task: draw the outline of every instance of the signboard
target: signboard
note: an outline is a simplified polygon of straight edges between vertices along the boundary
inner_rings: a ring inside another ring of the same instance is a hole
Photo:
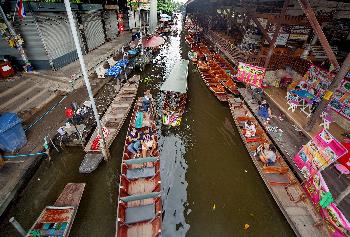
[[[348,233],[350,233],[350,224],[339,208],[337,207],[335,203],[331,203],[325,207],[322,207],[320,204],[322,199],[326,194],[330,192],[328,187],[320,172],[318,172],[309,179],[304,183],[304,188],[311,201],[327,224],[328,229],[332,232],[332,236],[349,236]]]
[[[247,84],[260,88],[262,87],[262,82],[265,75],[265,73],[266,69],[261,67],[256,66],[240,62],[239,62],[237,74],[237,79]]]
[[[324,169],[334,162],[340,157],[346,153],[347,149],[332,136],[327,130],[323,129],[298,152],[293,159],[294,162],[301,172],[306,179],[310,178],[311,176]]]
[[[290,40],[305,41],[308,39],[308,35],[300,34],[290,34],[289,37]]]

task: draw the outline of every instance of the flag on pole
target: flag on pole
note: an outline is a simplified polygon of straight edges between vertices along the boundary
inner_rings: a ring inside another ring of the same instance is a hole
[[[17,13],[20,19],[24,19],[22,18],[26,17],[26,14],[23,3],[23,0],[17,0],[16,7]]]

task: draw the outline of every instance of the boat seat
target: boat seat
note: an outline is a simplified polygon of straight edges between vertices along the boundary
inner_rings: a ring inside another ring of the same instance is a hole
[[[52,229],[47,229],[43,230],[40,230],[40,236],[63,236],[63,235],[65,231],[65,229],[58,229],[60,230]]]
[[[159,159],[156,157],[146,157],[142,158],[137,158],[128,160],[124,160],[123,162],[128,165],[135,164],[141,164],[149,162],[155,162]]]
[[[151,220],[156,217],[155,208],[155,204],[153,203],[151,204],[142,206],[134,207],[130,207],[125,210],[125,223],[128,224],[132,224],[149,220]]]
[[[143,178],[149,178],[155,176],[155,167],[145,167],[143,168],[128,169],[126,175],[126,176],[129,180]]]
[[[279,185],[286,186],[290,184],[290,182],[289,178],[287,174],[271,173],[266,173],[264,174],[268,182],[272,185]]]
[[[112,107],[115,108],[125,108],[129,107],[129,104],[127,103],[120,103],[116,104],[112,104]]]

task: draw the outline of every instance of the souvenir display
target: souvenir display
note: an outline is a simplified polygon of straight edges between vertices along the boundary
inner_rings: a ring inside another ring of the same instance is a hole
[[[298,152],[293,159],[296,165],[302,173],[305,178],[308,178],[313,175],[319,171],[324,169],[334,162],[343,155],[347,152],[346,148],[333,137],[327,130],[323,129]]]
[[[332,233],[332,236],[350,236],[350,223],[343,214],[333,201],[333,198],[327,185],[320,172],[317,172],[304,183],[304,188],[306,192],[313,204],[316,208],[324,220],[327,226]]]
[[[346,78],[344,78],[344,79],[337,90],[335,92],[329,104],[330,108],[346,118],[350,120],[350,79]]]
[[[314,65],[311,65],[308,71],[304,76],[304,81],[306,85],[307,88],[301,88],[307,90],[314,95],[319,98],[321,98],[324,94],[329,86],[335,75],[324,70]]]
[[[250,85],[260,88],[262,87],[262,82],[265,75],[265,68],[259,67],[252,65],[240,62],[239,63],[238,67],[237,78],[238,80]]]

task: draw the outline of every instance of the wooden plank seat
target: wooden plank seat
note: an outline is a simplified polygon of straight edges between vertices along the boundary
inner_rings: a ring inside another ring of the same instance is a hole
[[[160,196],[160,192],[152,192],[152,193],[137,195],[133,195],[122,197],[120,197],[120,203],[124,203],[122,212],[124,213],[117,213],[123,215],[121,216],[125,218],[118,219],[118,221],[122,221],[123,223],[128,225],[142,222],[149,221],[155,218],[157,213],[157,200]],[[140,205],[133,205],[137,203]]]
[[[269,183],[271,184],[269,185],[276,185],[287,186],[291,184],[289,177],[287,173],[283,174],[275,173],[265,173],[264,175]]]
[[[143,167],[141,168],[128,169],[126,175],[126,176],[129,180],[143,178],[150,178],[154,176],[155,176],[156,172],[155,167]]]
[[[218,94],[222,93],[226,94],[226,93],[225,89],[220,85],[219,84],[215,85],[210,85],[209,88],[212,92],[216,93],[220,93]]]
[[[155,204],[153,203],[151,204],[142,206],[134,207],[130,207],[125,210],[126,212],[125,224],[133,224],[153,219],[156,215],[155,210]]]
[[[129,108],[130,104],[128,103],[114,103],[111,105],[113,109],[114,107],[115,109],[120,108]]]

